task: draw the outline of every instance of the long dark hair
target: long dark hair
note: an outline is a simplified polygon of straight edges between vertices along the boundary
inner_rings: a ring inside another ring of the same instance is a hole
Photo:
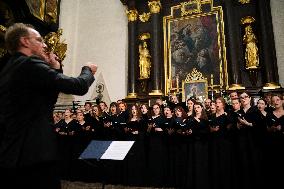
[[[198,105],[202,107],[201,117],[199,118],[206,120],[208,120],[208,118],[202,103],[197,101],[196,102],[194,105],[194,106]],[[196,114],[195,109],[193,112],[193,115],[195,118]]]

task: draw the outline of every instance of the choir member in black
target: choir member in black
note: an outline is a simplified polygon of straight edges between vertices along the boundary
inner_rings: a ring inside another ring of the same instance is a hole
[[[181,135],[179,136],[184,136],[192,134],[192,130],[191,129],[187,123],[187,119],[188,115],[187,114],[181,106],[176,106],[174,110],[175,114],[175,125],[177,126],[175,126],[177,134]]]
[[[284,143],[284,116],[283,101],[282,97],[278,94],[273,94],[271,100],[273,105],[275,109],[272,113],[267,115],[268,127],[268,141],[267,152],[268,156],[267,160],[268,166],[268,171],[267,177],[268,175],[268,181],[271,186],[271,188],[283,188],[283,182],[284,158],[284,153],[283,149]]]
[[[109,115],[111,116],[119,114],[118,113],[118,104],[115,102],[111,102],[109,110]]]
[[[156,99],[155,103],[159,105],[160,106],[162,113],[164,110],[164,103],[162,99],[163,98],[160,98]]]
[[[166,106],[165,108],[164,106],[164,112],[163,110],[165,118],[164,125],[165,131],[167,135],[171,136],[175,134],[175,120],[173,114],[173,112],[170,106]]]
[[[232,104],[232,100],[236,99],[240,99],[239,98],[237,91],[233,91],[231,92],[230,92],[229,96],[230,98],[228,103],[225,108],[225,112],[232,112],[233,110]]]
[[[178,96],[174,95],[171,95],[170,97],[170,101],[168,103],[169,107],[170,105],[172,109],[173,109],[178,106],[184,107],[183,106],[185,105],[181,102],[179,102]]]
[[[210,115],[209,120],[210,131],[209,146],[209,169],[211,188],[214,189],[228,189],[228,188],[232,189],[234,187],[233,178],[237,175],[233,174],[235,170],[233,166],[234,165],[232,149],[231,133],[230,135],[232,125],[225,111],[226,101],[221,97],[216,98],[216,113]]]
[[[64,115],[64,119],[58,122],[57,126],[59,135],[59,147],[61,159],[61,167],[63,180],[66,176],[66,178],[70,178],[71,169],[71,163],[74,156],[73,149],[73,141],[74,135],[78,133],[75,131],[79,131],[79,129],[76,129],[78,125],[77,126],[76,120],[72,119],[73,114],[72,110],[73,109],[69,108],[65,110]]]
[[[116,102],[112,102],[110,105],[108,117],[106,117],[106,119],[102,121],[103,123],[103,131],[104,129],[103,135],[103,139],[106,140],[111,140],[116,138],[116,133],[114,129],[113,125],[116,121],[118,113],[119,115],[119,111],[118,104]]]
[[[110,116],[111,118],[107,104],[103,101],[102,101],[100,102],[99,103],[99,107],[101,112],[100,119],[102,120],[103,124],[106,124],[110,122]]]
[[[241,106],[240,99],[238,98],[236,98],[231,100],[232,109],[231,110],[227,112],[230,119],[233,124],[231,129],[234,130],[233,132],[232,134],[234,134],[237,132],[234,132],[236,130],[240,130],[238,129],[237,128],[238,117],[242,115],[240,113]],[[236,141],[235,138],[231,140],[235,141],[234,142]],[[235,137],[235,135],[231,136],[234,137]]]
[[[267,103],[267,107],[265,109],[266,112],[272,113],[274,109],[273,105],[272,104],[272,93],[270,92],[264,94],[264,99],[265,99]]]
[[[101,108],[102,115],[103,117],[107,117],[109,114],[108,110],[109,112],[107,104],[103,101],[100,101],[99,104],[100,110]]]
[[[175,114],[175,125],[177,138],[175,148],[175,160],[176,186],[183,188],[192,188],[193,186],[193,146],[192,131],[191,126],[188,121],[188,116],[187,114],[181,106],[177,106],[174,110]]]
[[[92,109],[92,103],[90,102],[85,102],[84,107],[84,119],[87,123],[91,124],[92,122],[92,117],[91,119],[92,115],[91,117]]]
[[[159,135],[163,133],[163,128],[164,120],[162,116],[161,117],[161,113],[162,113],[159,105],[158,104],[154,104],[152,107],[152,116],[151,116],[149,121],[148,126],[147,132],[150,133],[154,134],[155,133]]]
[[[87,144],[92,140],[94,135],[95,129],[91,124],[90,122],[86,122],[85,119],[85,115],[82,111],[78,111],[76,117],[78,126],[76,127],[81,128],[81,137],[83,138],[82,141]]]
[[[127,104],[124,102],[122,102],[118,104],[119,112],[112,122],[111,125],[115,133],[115,140],[124,140],[125,136],[124,128],[126,127],[126,124],[129,118],[129,111],[127,109]]]
[[[240,110],[241,108],[240,99],[238,98],[234,99],[232,99],[231,102],[232,107],[232,111],[236,112]]]
[[[239,188],[253,188],[262,185],[263,178],[261,179],[262,174],[260,169],[261,167],[260,150],[256,144],[255,137],[255,133],[257,114],[257,108],[252,106],[251,105],[251,97],[247,92],[243,92],[240,96],[241,106],[241,110],[238,111],[238,118],[237,126],[238,130],[236,138],[237,142],[236,150],[237,158],[237,163],[239,182]]]
[[[123,128],[126,134],[126,140],[135,141],[127,156],[125,161],[127,161],[126,172],[126,177],[124,177],[128,180],[127,182],[129,185],[140,186],[144,184],[146,180],[145,156],[144,149],[144,131],[143,126],[141,120],[141,112],[138,106],[137,105],[133,105],[130,107],[129,118],[127,121],[127,125]]]
[[[165,186],[168,187],[172,187],[177,186],[177,180],[176,182],[177,175],[175,171],[176,169],[176,158],[175,154],[176,144],[175,122],[175,118],[174,117],[172,108],[170,106],[166,106],[165,108],[164,106],[164,114],[165,120],[164,125],[166,138],[165,142],[166,148],[166,152],[167,156],[164,158],[168,158],[164,161],[166,161],[166,171],[165,176],[166,174],[165,182]]]
[[[212,99],[211,101],[211,99],[207,99],[204,101],[204,105],[207,116],[209,116],[211,113],[210,107]]]
[[[255,132],[254,135],[256,143],[256,144],[261,151],[261,154],[263,158],[265,153],[264,150],[265,150],[264,148],[267,142],[267,116],[269,117],[271,117],[267,115],[271,115],[271,112],[268,113],[266,110],[267,105],[268,105],[266,100],[262,98],[260,98],[257,102],[257,109],[258,109],[256,113],[256,121],[254,131]]]
[[[141,113],[137,105],[133,105],[130,107],[129,120],[128,119],[127,124],[124,128],[124,130],[127,136],[126,140],[137,140],[138,134],[141,132],[143,132],[142,126],[140,122],[141,118]]]
[[[116,134],[113,129],[111,122],[111,115],[109,114],[109,110],[107,105],[104,101],[100,101],[99,104],[100,118],[99,116],[101,123],[102,121],[103,127],[103,138],[111,140],[112,139],[116,137]]]
[[[91,123],[92,129],[93,127],[95,131],[94,134],[94,138],[97,139],[104,139],[105,135],[105,130],[103,126],[102,117],[102,113],[100,107],[98,105],[94,105],[92,109],[91,116]]]
[[[146,132],[148,127],[148,124],[150,120],[151,115],[149,110],[149,106],[146,104],[142,104],[140,105],[141,117],[141,121],[143,129],[143,132]]]
[[[73,129],[71,129],[72,134],[70,138],[68,139],[69,143],[69,147],[71,148],[71,158],[72,162],[78,158],[83,151],[87,146],[91,140],[92,135],[90,135],[88,136],[85,129],[88,127],[91,127],[90,124],[85,121],[84,115],[83,111],[79,110],[77,110],[75,115],[76,117],[76,119],[72,119],[76,122]],[[72,167],[71,165],[70,168]]]
[[[194,109],[194,105],[196,101],[192,98],[188,98],[190,99],[187,99],[187,115],[188,117],[193,115]]]
[[[165,182],[165,163],[166,155],[164,141],[164,117],[160,114],[162,114],[160,107],[157,103],[152,106],[152,115],[149,121],[148,126],[147,132],[148,136],[147,139],[149,143],[148,148],[147,146],[148,154],[147,160],[148,166],[148,173],[147,173],[149,184],[153,186],[163,186]]]
[[[54,112],[53,115],[53,120],[55,122],[53,122],[55,126],[61,119],[60,116],[59,117],[58,112]]]
[[[210,106],[210,111],[209,115],[212,114],[216,114],[216,101],[214,100],[212,100]]]
[[[72,110],[73,109],[70,108],[66,109],[64,115],[64,119],[58,122],[57,127],[59,128],[58,131],[59,135],[61,135],[72,136],[76,134],[74,133],[78,133],[80,129],[77,127],[76,120],[75,121],[72,117],[73,115]]]
[[[237,99],[239,98],[238,93],[236,91],[232,91],[231,93],[230,91],[229,98],[230,96],[230,100]]]
[[[194,105],[194,113],[192,117],[190,118],[189,123],[192,129],[193,145],[193,159],[192,163],[193,167],[193,187],[191,188],[200,189],[206,189],[210,187],[209,178],[208,156],[208,137],[210,130],[206,113],[201,102],[196,102]]]
[[[148,162],[149,152],[149,133],[147,133],[148,126],[148,123],[152,122],[151,121],[151,111],[149,110],[149,106],[146,104],[141,104],[140,106],[141,116],[141,120],[140,120],[143,131],[144,137],[144,145],[146,161]],[[146,164],[148,164],[147,162]]]

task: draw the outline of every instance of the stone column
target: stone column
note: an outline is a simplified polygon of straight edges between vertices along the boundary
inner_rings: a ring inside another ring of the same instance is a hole
[[[236,36],[240,36],[239,26],[240,25],[235,23],[239,23],[235,16],[233,4],[232,0],[226,0],[224,1],[226,5],[225,12],[227,19],[227,24],[226,22],[228,34],[227,40],[228,38],[227,44],[229,48],[228,49],[228,58],[227,63],[228,61],[229,90],[234,90],[245,89],[242,84],[240,68],[241,57],[237,55],[241,54],[240,49],[240,43],[242,43],[238,40],[242,37],[238,37]]]
[[[151,14],[151,49],[153,73],[152,76],[152,91],[148,95],[159,96],[163,95],[162,90],[162,73],[163,69],[162,50],[162,31],[160,13],[161,8],[161,4],[159,0],[152,0],[154,1],[149,1],[148,4]]]
[[[132,9],[127,11],[126,12],[128,19],[128,93],[126,98],[137,98],[137,94],[135,88],[135,81],[137,77],[137,73],[136,69],[137,65],[137,44],[136,40],[137,36],[137,24],[138,12],[136,9]]]

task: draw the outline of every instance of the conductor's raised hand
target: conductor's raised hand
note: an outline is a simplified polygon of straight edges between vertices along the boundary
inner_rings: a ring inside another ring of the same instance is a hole
[[[90,62],[86,63],[86,67],[87,65],[91,70],[93,74],[95,74],[97,70],[97,65]]]
[[[46,55],[45,60],[46,58],[46,61],[50,66],[51,67],[55,69],[60,69],[60,64],[58,60],[58,58],[56,54],[52,52],[47,52]]]

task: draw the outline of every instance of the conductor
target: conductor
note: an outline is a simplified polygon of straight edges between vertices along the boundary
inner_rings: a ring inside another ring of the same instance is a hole
[[[28,188],[55,189],[60,188],[60,180],[55,171],[57,159],[58,161],[57,140],[56,135],[53,131],[52,120],[52,114],[59,92],[77,95],[84,95],[94,81],[94,75],[97,69],[96,64],[88,63],[82,67],[81,74],[77,77],[69,77],[63,74],[56,55],[45,51],[46,45],[38,31],[31,26],[21,23],[15,23],[6,30],[5,37],[5,41],[7,49],[12,56],[0,72],[0,174],[2,185],[8,188]]]

